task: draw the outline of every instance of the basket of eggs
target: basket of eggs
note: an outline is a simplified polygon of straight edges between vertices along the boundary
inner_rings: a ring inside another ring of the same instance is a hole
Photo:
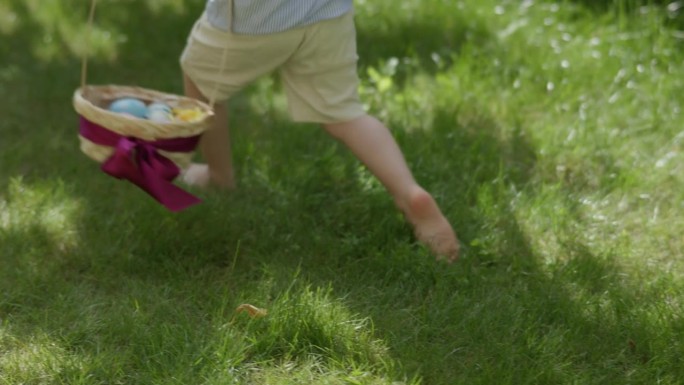
[[[101,164],[102,171],[116,178],[127,180],[141,188],[160,203],[172,211],[179,211],[200,202],[197,198],[172,183],[190,163],[196,147],[203,132],[209,128],[213,117],[213,109],[210,104],[191,98],[134,86],[110,85],[87,85],[87,60],[84,55],[82,71],[81,87],[76,90],[73,96],[73,106],[79,117],[79,138],[81,151],[91,159]],[[92,26],[96,0],[92,0],[89,22]]]

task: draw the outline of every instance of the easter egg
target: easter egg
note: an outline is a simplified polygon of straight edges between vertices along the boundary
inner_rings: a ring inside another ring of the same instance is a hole
[[[170,106],[164,103],[158,102],[154,102],[147,106],[148,112],[149,113],[153,111],[162,111],[166,113],[167,114],[171,114],[172,110]]]
[[[198,108],[191,109],[175,109],[173,112],[176,119],[185,122],[193,122],[201,120],[204,116],[204,113]]]
[[[171,107],[163,103],[159,102],[154,102],[147,106],[147,112],[146,116],[149,120],[157,122],[168,122],[172,120],[172,111]]]
[[[111,103],[109,107],[109,110],[116,113],[120,113],[127,114],[140,118],[145,118],[147,113],[147,108],[144,102],[138,99],[132,98],[120,98]]]
[[[146,116],[149,120],[156,122],[169,122],[173,119],[170,113],[165,111],[161,109],[157,109],[155,110],[148,110],[148,112]]]

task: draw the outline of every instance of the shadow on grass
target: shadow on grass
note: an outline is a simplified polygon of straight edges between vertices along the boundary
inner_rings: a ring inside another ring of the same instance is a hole
[[[401,246],[391,241],[388,251],[380,241],[373,245],[361,245],[355,252],[362,256],[372,249],[381,250],[357,263],[350,259],[344,274],[351,277],[364,276],[367,284],[355,290],[341,283],[340,292],[355,291],[354,302],[372,315],[380,331],[397,344],[398,358],[412,370],[419,370],[426,383],[520,383],[532,375],[541,383],[563,383],[571,380],[577,373],[556,371],[557,366],[570,365],[577,369],[596,370],[618,378],[622,375],[620,366],[641,366],[654,332],[634,325],[628,330],[618,322],[609,323],[572,291],[580,287],[584,290],[610,290],[618,308],[625,311],[637,303],[636,288],[625,284],[620,277],[620,269],[607,258],[599,258],[574,245],[567,271],[579,268],[590,270],[590,274],[561,274],[550,276],[518,222],[513,204],[516,192],[529,189],[528,180],[535,167],[534,151],[521,134],[501,141],[499,126],[485,118],[469,127],[460,127],[451,113],[443,113],[437,118],[434,131],[400,135],[409,158],[419,162],[424,181],[436,191],[466,245],[464,259],[448,269],[433,264],[430,257],[413,252],[392,255],[391,249],[401,250]],[[641,353],[632,355],[627,346],[638,338]],[[390,290],[399,283],[406,291],[400,294]],[[606,360],[615,360],[615,368],[601,367]]]
[[[148,379],[140,371],[177,369],[179,378],[200,373],[213,339],[222,333],[214,327],[217,318],[229,319],[234,305],[246,297],[267,302],[277,297],[296,275],[318,287],[329,286],[356,314],[369,315],[393,356],[412,373],[419,373],[427,384],[519,383],[533,377],[539,383],[563,383],[578,377],[591,381],[625,379],[624,369],[645,365],[653,353],[647,342],[658,339],[645,324],[620,322],[619,312],[627,313],[639,301],[637,284],[625,283],[610,256],[594,256],[587,248],[570,242],[565,250],[572,256],[564,267],[550,275],[530,243],[512,205],[517,191],[532,190],[530,177],[535,171],[535,150],[519,128],[506,138],[497,123],[486,116],[477,116],[467,128],[458,124],[458,110],[439,112],[432,131],[396,134],[420,180],[438,197],[467,246],[464,260],[448,268],[434,263],[413,241],[382,189],[370,182],[351,156],[319,132],[282,123],[269,128],[268,137],[236,127],[236,134],[257,141],[253,149],[246,139],[236,139],[236,152],[244,182],[243,190],[226,197],[208,193],[205,205],[178,215],[169,214],[136,189],[105,177],[76,150],[75,121],[69,99],[79,76],[73,64],[35,63],[28,56],[20,55],[18,74],[4,86],[22,84],[18,104],[41,106],[11,112],[6,126],[0,196],[9,196],[10,177],[22,176],[26,190],[37,184],[66,180],[63,195],[78,207],[65,221],[79,237],[71,244],[53,236],[42,226],[30,225],[24,230],[2,229],[3,289],[0,313],[14,341],[30,341],[43,333],[72,354],[86,356],[99,372],[92,377],[106,383],[112,373],[127,373],[120,379],[143,382]],[[375,33],[360,36],[365,64],[408,53],[411,45],[423,50],[418,55],[428,64],[432,52],[456,49],[463,38],[457,34],[449,47],[434,43],[443,32],[429,25],[406,25],[396,31],[400,39]],[[131,45],[120,54],[130,59],[121,79],[136,82],[141,68],[148,68],[154,57],[175,58],[181,44],[150,48],[147,54],[135,55],[144,45]],[[617,318],[606,320],[600,303],[584,303],[575,291],[610,292]],[[154,86],[177,88],[179,79],[168,81],[174,71],[162,71],[145,80]],[[155,31],[161,35],[190,21],[172,17]],[[258,123],[262,118],[244,110],[235,120]],[[50,207],[32,206],[34,212],[14,215],[50,216]],[[110,372],[96,361],[109,359],[115,368]],[[79,370],[72,368],[61,375],[71,376]],[[198,341],[188,341],[188,329]],[[432,42],[421,46],[421,38]]]

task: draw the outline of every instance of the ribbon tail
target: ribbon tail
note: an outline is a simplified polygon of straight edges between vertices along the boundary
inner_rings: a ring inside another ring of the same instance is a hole
[[[158,154],[154,148],[147,145],[136,143],[128,139],[121,139],[118,144],[114,154],[102,164],[102,171],[114,177],[127,180],[134,184],[154,198],[168,209],[175,212],[183,210],[193,205],[200,203],[200,199],[176,186],[171,182],[179,173],[178,167],[170,160],[162,155]]]
[[[174,212],[182,211],[183,210],[194,205],[201,203],[200,199],[177,186],[169,182],[163,181],[165,185],[161,191],[159,191],[155,188],[151,188],[147,191],[168,209]]]
[[[181,211],[196,204],[201,203],[200,199],[177,186],[168,180],[159,175],[157,170],[147,163],[141,163],[140,169],[144,182],[144,186],[139,186],[153,197],[168,209],[174,212]]]

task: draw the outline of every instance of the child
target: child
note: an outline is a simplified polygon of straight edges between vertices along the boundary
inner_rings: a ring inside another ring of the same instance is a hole
[[[229,136],[227,109],[224,102],[258,77],[279,70],[288,100],[289,112],[294,121],[319,123],[333,137],[345,144],[383,184],[414,229],[417,238],[439,258],[452,262],[458,257],[459,245],[455,233],[431,195],[416,183],[399,148],[387,127],[364,112],[358,96],[357,55],[352,0],[208,0],[205,11],[193,28],[181,58],[186,95],[215,104],[214,126],[204,134],[199,148],[207,164],[193,164],[182,176],[187,184],[202,186],[212,184],[229,189],[235,187]]]

